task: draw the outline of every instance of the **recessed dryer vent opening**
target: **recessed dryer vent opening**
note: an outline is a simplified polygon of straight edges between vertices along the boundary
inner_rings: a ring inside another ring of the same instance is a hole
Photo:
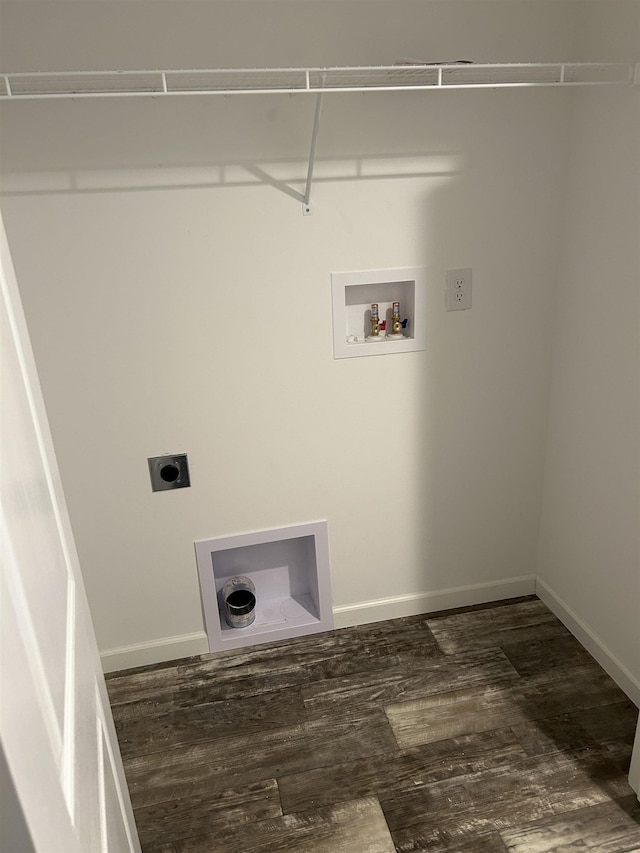
[[[307,524],[199,541],[195,543],[206,630],[210,651],[247,646],[253,644],[330,630],[333,626],[330,586],[327,522],[321,521]],[[240,589],[239,579],[245,582],[244,590],[255,596],[255,607],[252,611],[252,620],[243,620],[243,614],[239,613],[230,616],[229,597],[233,587]]]
[[[255,609],[256,605],[255,586],[249,578],[242,576],[236,576],[226,582],[222,591],[222,598],[226,623],[231,627],[241,629],[247,627],[255,621]]]

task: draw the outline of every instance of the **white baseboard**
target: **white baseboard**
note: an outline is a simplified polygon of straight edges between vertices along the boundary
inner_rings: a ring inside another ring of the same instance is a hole
[[[640,706],[640,683],[615,657],[584,622],[565,604],[545,582],[533,574],[505,580],[438,591],[403,595],[333,607],[335,629],[408,616],[424,614],[533,594],[539,596],[636,705]],[[104,650],[100,655],[105,673],[208,653],[208,641],[204,631]]]
[[[206,635],[203,631],[194,633],[163,638],[153,641],[104,650],[100,655],[104,672],[112,672],[130,668],[208,653],[208,644]]]
[[[347,627],[394,618],[450,609],[535,593],[535,575],[476,585],[449,589],[436,592],[404,595],[340,606],[333,608],[335,628]],[[209,649],[206,635],[203,631],[194,633],[157,639],[153,641],[104,650],[100,655],[104,672],[111,672],[208,653]]]
[[[637,727],[629,771],[629,781],[630,785],[636,794],[638,799],[640,800],[640,721]]]
[[[342,628],[395,618],[422,614],[527,595],[535,594],[535,575],[528,575],[515,578],[475,585],[454,588],[438,591],[403,595],[339,606],[333,608],[335,628]]]
[[[608,649],[586,623],[581,620],[543,580],[536,578],[536,594],[549,608],[611,677],[635,705],[640,707],[640,683],[618,659]]]

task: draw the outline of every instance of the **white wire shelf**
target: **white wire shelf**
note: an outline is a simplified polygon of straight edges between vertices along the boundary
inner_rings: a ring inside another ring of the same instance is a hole
[[[640,83],[640,63],[530,63],[488,64],[457,62],[448,64],[399,63],[391,66],[359,67],[167,70],[144,71],[40,72],[0,73],[0,100],[100,97],[258,94],[277,93],[291,94],[306,93],[435,90],[515,87],[631,85]]]

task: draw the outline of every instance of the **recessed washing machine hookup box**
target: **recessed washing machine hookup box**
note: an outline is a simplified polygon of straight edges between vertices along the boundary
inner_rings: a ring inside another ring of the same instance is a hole
[[[400,268],[331,273],[334,346],[334,359],[393,354],[426,349],[426,269],[421,267]],[[394,306],[398,306],[400,323],[397,332],[393,332]],[[377,328],[372,335],[373,304],[375,305]]]
[[[197,541],[195,545],[206,631],[211,652],[236,648],[329,630],[333,628],[327,521],[318,521],[292,526]],[[249,578],[255,589],[255,619],[248,627],[234,628],[227,623],[222,592],[227,582],[234,577]]]

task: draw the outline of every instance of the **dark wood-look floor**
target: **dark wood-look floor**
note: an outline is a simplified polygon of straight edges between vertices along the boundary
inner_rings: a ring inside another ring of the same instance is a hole
[[[107,683],[144,853],[266,853],[285,850],[318,853],[384,853],[426,850],[441,853],[547,853],[564,851],[606,853],[640,852],[640,806],[626,779],[638,710],[540,601],[534,597],[459,611],[400,619],[112,674]]]

